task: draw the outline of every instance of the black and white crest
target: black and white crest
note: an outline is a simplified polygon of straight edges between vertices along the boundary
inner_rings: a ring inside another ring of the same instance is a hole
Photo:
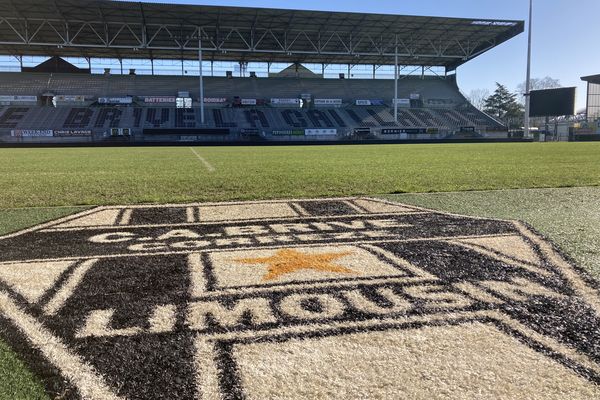
[[[547,242],[522,223],[458,216],[372,199],[338,199],[98,208],[0,238],[0,332],[44,381],[50,394],[68,398],[103,399],[220,399],[497,398],[582,399],[600,398],[600,300],[596,284]]]

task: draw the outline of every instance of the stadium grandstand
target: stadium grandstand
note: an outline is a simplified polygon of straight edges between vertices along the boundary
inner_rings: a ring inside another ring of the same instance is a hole
[[[456,68],[523,32],[524,21],[513,21],[269,9],[120,2],[104,0],[23,0],[0,3],[0,55],[11,56],[19,63],[18,72],[0,72],[0,144],[57,143],[269,142],[451,140],[503,140],[509,136],[503,124],[472,106],[457,87]],[[181,60],[182,75],[158,75],[154,64],[162,60]],[[148,75],[132,69],[123,73],[122,60],[148,60],[152,68]],[[96,64],[105,59],[117,59],[121,64],[120,74],[110,69],[97,73]],[[372,71],[372,77],[355,78],[350,71],[357,65]],[[347,67],[347,72],[327,78],[325,70],[333,65]],[[236,63],[239,68],[214,74],[214,65]],[[24,56],[44,57],[38,65],[24,66]],[[183,69],[184,61],[196,62],[192,77]],[[377,77],[378,69],[391,68],[392,78]],[[266,66],[267,74],[249,70],[249,64]],[[73,64],[72,59],[86,60],[87,68]],[[285,67],[276,70],[271,67],[277,63]]]

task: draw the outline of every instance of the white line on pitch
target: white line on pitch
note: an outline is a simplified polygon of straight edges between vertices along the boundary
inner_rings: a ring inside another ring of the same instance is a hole
[[[215,170],[215,168],[205,159],[193,148],[191,146],[190,149],[193,153],[203,164],[207,169],[210,172],[214,172]]]

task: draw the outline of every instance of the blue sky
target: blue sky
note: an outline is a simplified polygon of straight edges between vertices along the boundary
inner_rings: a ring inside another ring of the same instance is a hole
[[[580,80],[581,76],[600,73],[600,53],[596,45],[600,32],[598,17],[600,13],[600,0],[534,0],[532,77],[550,76],[559,80],[563,86],[578,86],[578,109],[585,107],[585,86]],[[398,14],[527,20],[528,0],[352,0],[251,0],[207,0],[197,1],[193,0],[163,1],[145,0],[154,2],[169,3],[264,7],[337,11],[394,13]],[[494,89],[496,80],[515,91],[517,85],[525,80],[526,52],[526,32],[459,68],[458,73],[460,87],[467,95],[472,89],[483,88]]]

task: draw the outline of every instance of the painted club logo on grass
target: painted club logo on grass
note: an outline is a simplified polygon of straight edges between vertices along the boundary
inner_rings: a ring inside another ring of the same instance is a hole
[[[600,398],[600,331],[600,300],[596,284],[561,256],[552,246],[521,223],[455,216],[373,199],[334,199],[160,206],[102,207],[0,238],[0,323],[3,335],[44,379],[51,394],[94,399],[207,399],[390,398],[433,398],[444,392],[456,398]]]
[[[355,273],[348,268],[332,263],[336,260],[351,255],[351,252],[341,253],[332,253],[310,254],[299,252],[294,249],[283,249],[275,252],[275,254],[269,257],[257,258],[243,258],[235,261],[245,264],[264,264],[268,265],[268,271],[263,278],[264,281],[271,281],[276,280],[283,275],[305,270],[350,274]]]

